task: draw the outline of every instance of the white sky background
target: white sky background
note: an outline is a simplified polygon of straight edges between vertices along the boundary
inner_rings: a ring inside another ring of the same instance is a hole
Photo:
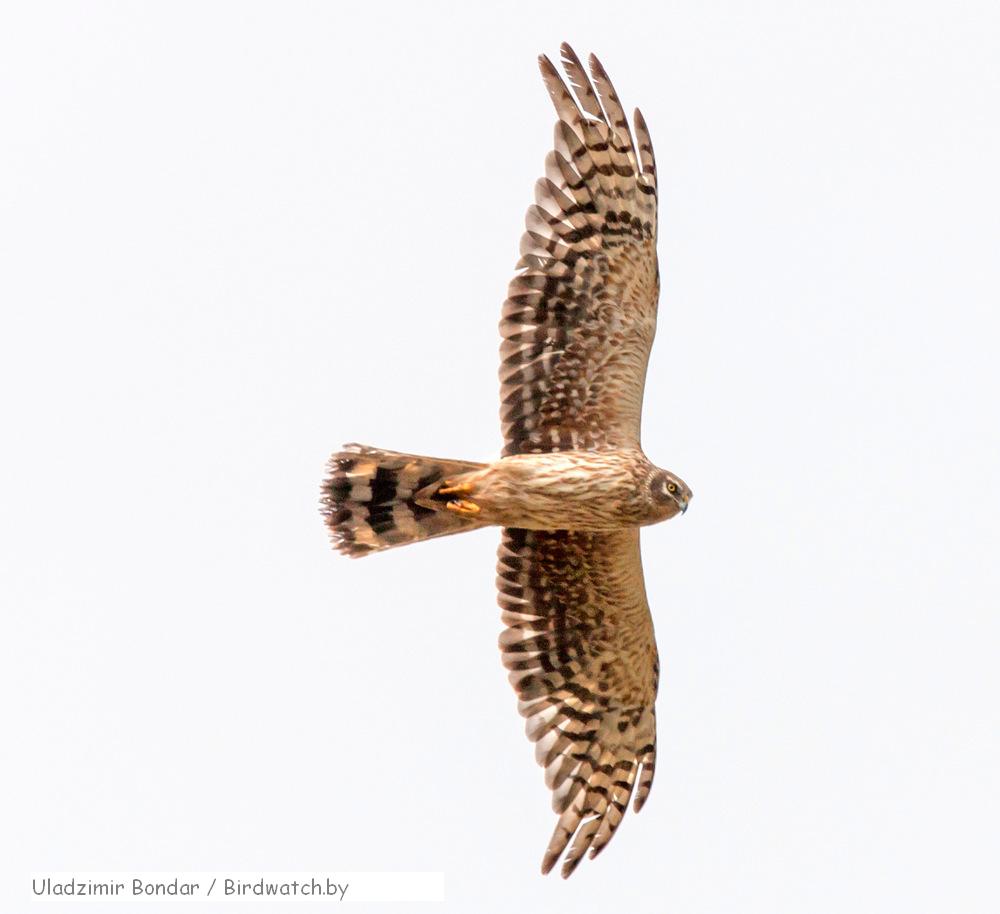
[[[1000,803],[997,357],[1000,223],[1000,21],[993,3],[629,4],[428,5],[357,8],[330,4],[5,4],[0,31],[0,382],[4,435],[0,520],[3,858],[2,907],[26,910],[30,873],[75,870],[444,870],[450,911],[996,912]],[[494,530],[351,562],[331,552],[315,506],[326,454],[347,440],[436,455],[488,460],[499,453],[496,321],[555,118],[534,61],[564,40],[600,55],[627,107],[640,104],[651,127],[661,178],[661,315],[645,396],[644,445],[652,460],[681,474],[696,494],[687,516],[642,533],[647,582],[662,658],[658,773],[648,806],[568,882],[537,872],[555,817],[498,657]]]

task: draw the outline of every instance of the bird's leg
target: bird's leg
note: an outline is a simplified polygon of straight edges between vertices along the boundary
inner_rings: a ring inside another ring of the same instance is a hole
[[[437,494],[446,495],[452,494],[463,495],[473,494],[474,486],[470,481],[458,482],[455,480],[450,480],[446,479],[437,491]]]
[[[477,488],[475,480],[468,478],[471,474],[464,474],[460,476],[444,479],[434,494],[434,499],[441,498],[446,499],[445,508],[450,511],[464,517],[473,517],[481,513],[481,506],[468,498],[475,493]]]
[[[462,516],[469,517],[477,515],[481,509],[478,505],[473,502],[463,499],[454,499],[447,502],[445,506],[446,509]]]

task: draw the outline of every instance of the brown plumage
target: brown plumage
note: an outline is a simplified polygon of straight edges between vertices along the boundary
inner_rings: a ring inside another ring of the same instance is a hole
[[[591,55],[589,74],[568,44],[562,44],[562,60],[572,91],[546,56],[539,59],[542,75],[558,114],[554,145],[527,216],[517,273],[510,284],[501,319],[501,423],[505,442],[501,459],[487,464],[421,457],[352,445],[333,455],[323,490],[323,511],[336,548],[353,556],[487,525],[503,526],[497,582],[504,629],[499,644],[559,817],[542,864],[545,873],[565,854],[561,873],[568,877],[588,850],[594,857],[613,836],[632,797],[637,811],[648,796],[655,764],[655,709],[658,663],[639,550],[639,528],[685,511],[692,492],[677,476],[651,465],[640,448],[640,422],[646,367],[655,331],[659,279],[656,255],[656,172],[650,139],[642,115],[635,111],[634,134],[604,67]]]

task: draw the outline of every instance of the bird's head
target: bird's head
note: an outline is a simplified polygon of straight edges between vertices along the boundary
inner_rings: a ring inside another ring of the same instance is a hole
[[[656,520],[666,520],[686,511],[693,494],[691,490],[684,481],[670,471],[655,469],[650,478],[650,491],[654,508],[654,515]]]

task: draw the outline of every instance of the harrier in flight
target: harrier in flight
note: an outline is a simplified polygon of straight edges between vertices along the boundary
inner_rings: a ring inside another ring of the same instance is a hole
[[[633,794],[636,812],[644,805],[654,776],[658,659],[640,559],[639,528],[685,512],[693,493],[677,475],[652,465],[640,447],[640,418],[647,363],[655,331],[659,278],[656,252],[657,190],[653,151],[644,118],[636,109],[633,130],[603,66],[591,55],[588,72],[568,44],[560,46],[569,88],[546,56],[540,58],[541,73],[558,115],[554,143],[527,214],[519,259],[500,320],[502,457],[488,464],[425,457],[351,444],[332,456],[322,490],[322,510],[336,549],[354,557],[423,540],[493,525],[502,527],[497,583],[502,614],[501,653],[559,817],[541,866],[547,873],[565,852],[561,874],[570,875],[588,850],[592,858],[606,846],[620,824]]]

